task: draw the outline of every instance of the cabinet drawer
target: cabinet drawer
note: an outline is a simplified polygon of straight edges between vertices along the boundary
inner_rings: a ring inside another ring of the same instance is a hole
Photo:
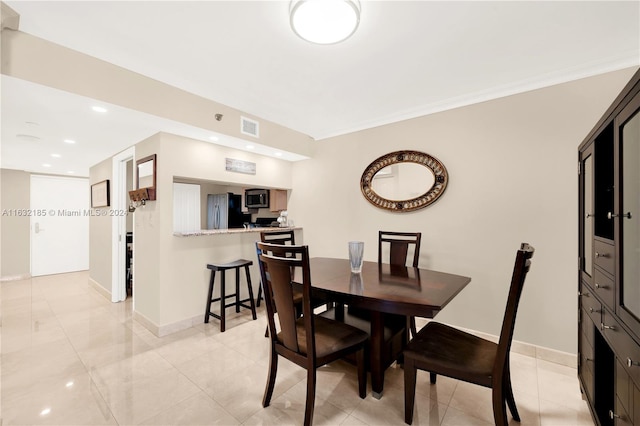
[[[594,278],[594,282],[595,292],[602,301],[613,310],[615,305],[615,298],[614,283],[612,279],[608,277],[598,269],[595,268]]]
[[[594,380],[593,372],[594,366],[594,351],[591,345],[586,339],[584,335],[581,336],[579,373],[582,379],[584,385],[584,389],[590,400],[593,400]]]
[[[628,373],[619,360],[616,363],[616,377],[615,381],[616,395],[618,399],[624,408],[626,412],[630,414],[633,413],[633,386],[629,379]]]
[[[636,385],[640,384],[640,346],[621,328],[619,324],[607,311],[603,311],[601,328],[605,338],[609,341],[614,352],[628,373],[630,378]]]
[[[611,416],[615,418],[614,423],[617,426],[633,426],[632,420],[625,410],[622,406],[620,400],[616,398],[616,402],[615,413],[610,413]]]
[[[615,274],[614,255],[614,246],[599,240],[594,240],[594,258],[596,266],[600,267],[605,271],[613,275]]]
[[[636,425],[640,425],[640,390],[636,387],[634,385],[633,390],[633,413],[628,413],[633,416],[634,424]]]
[[[583,285],[583,290],[580,296],[580,301],[583,309],[591,320],[598,326],[599,326],[602,321],[601,315],[602,309],[602,305],[591,292],[589,288]]]
[[[595,327],[599,327],[600,323],[595,324],[584,310],[582,312],[582,317],[581,326],[582,332],[581,336],[583,336],[589,344],[593,347],[594,343],[594,339]]]
[[[594,389],[595,385],[593,371],[592,367],[593,361],[583,361],[588,357],[581,353],[581,362],[579,368],[579,375],[582,381],[583,390],[587,398],[590,403],[594,403]],[[593,355],[592,353],[588,359],[593,359]],[[594,349],[588,349],[592,351]],[[583,350],[585,349],[583,345]]]

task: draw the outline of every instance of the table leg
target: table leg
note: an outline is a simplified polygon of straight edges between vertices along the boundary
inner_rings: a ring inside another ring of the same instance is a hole
[[[370,346],[370,366],[372,382],[372,395],[377,399],[381,399],[383,392],[385,367],[383,363],[384,331],[383,313],[376,311],[371,311],[371,323]]]

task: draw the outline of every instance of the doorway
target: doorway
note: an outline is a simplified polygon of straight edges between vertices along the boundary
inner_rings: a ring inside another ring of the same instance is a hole
[[[127,219],[134,213],[128,212],[127,215],[112,215],[112,302],[124,301],[127,297],[127,245]],[[135,153],[135,147],[131,147],[126,150],[114,156],[112,162],[112,171],[113,183],[111,196],[113,200],[112,208],[117,211],[128,211],[129,199],[128,192],[132,187],[135,180],[135,174],[133,166],[133,161]],[[135,239],[134,237],[131,247],[135,257]],[[135,264],[131,262],[130,274],[134,277],[133,269]],[[135,215],[131,223],[131,229],[135,229]],[[135,309],[135,290],[131,293]],[[128,177],[128,167],[132,169],[130,181]]]
[[[90,199],[89,180],[85,178],[73,178],[39,175],[31,175],[30,184],[30,203],[31,267],[31,276],[38,276],[85,270],[89,270],[89,231]]]

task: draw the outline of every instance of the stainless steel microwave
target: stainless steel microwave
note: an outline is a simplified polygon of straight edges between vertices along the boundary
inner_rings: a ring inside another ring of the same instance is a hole
[[[245,207],[250,208],[269,208],[269,189],[246,189],[245,192]]]

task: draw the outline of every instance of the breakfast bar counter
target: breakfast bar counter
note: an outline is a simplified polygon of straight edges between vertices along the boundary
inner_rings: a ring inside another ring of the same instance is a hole
[[[272,232],[284,230],[301,230],[301,227],[253,227],[251,228],[240,228],[218,229],[206,229],[195,231],[180,233],[182,232],[176,232],[172,235],[180,237],[205,236],[211,235],[230,234],[258,233],[263,232]]]

